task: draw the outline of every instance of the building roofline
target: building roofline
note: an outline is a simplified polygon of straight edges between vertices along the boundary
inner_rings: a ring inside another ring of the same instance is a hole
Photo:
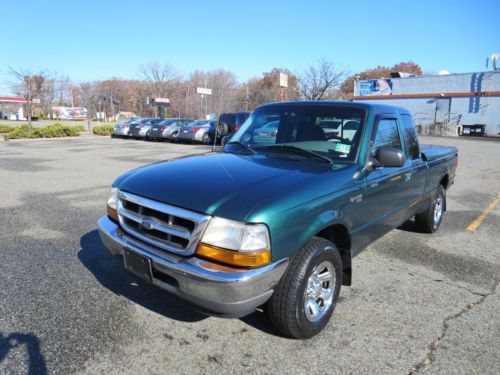
[[[384,79],[399,80],[423,78],[434,77],[439,77],[456,76],[467,75],[476,74],[487,73],[500,74],[500,71],[495,71],[492,70],[488,71],[469,72],[461,73],[451,73],[443,75],[435,74],[422,75],[418,76],[402,77],[389,77],[373,78],[361,79],[356,82],[358,82],[367,80],[378,79]]]

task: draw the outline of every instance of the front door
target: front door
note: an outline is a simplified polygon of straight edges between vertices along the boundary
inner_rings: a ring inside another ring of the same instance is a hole
[[[405,195],[406,175],[411,172],[412,166],[410,161],[405,158],[405,164],[401,167],[378,167],[371,171],[365,172],[365,180],[367,188],[367,193],[366,202],[364,202],[364,214],[366,222],[364,229],[361,234],[362,245],[366,245],[380,237],[399,225],[403,221],[407,211],[407,204]],[[374,132],[371,139],[369,152],[374,156],[379,148],[385,146],[397,148],[403,151],[402,140],[397,121],[397,116],[393,115],[379,116],[376,122]]]

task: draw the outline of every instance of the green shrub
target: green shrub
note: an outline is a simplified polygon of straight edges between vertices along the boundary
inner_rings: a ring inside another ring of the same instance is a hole
[[[114,130],[114,127],[110,125],[103,125],[101,126],[95,126],[93,129],[93,133],[97,135],[99,135],[108,136],[112,134]]]
[[[0,133],[9,133],[15,129],[16,128],[11,126],[5,125],[0,125]]]
[[[33,128],[30,132],[28,124],[24,124],[19,127],[17,127],[12,130],[4,136],[4,140],[27,138],[54,138],[70,136],[79,136],[80,131],[85,131],[84,127],[80,125],[78,126],[64,126],[60,124],[56,123],[57,124],[50,125],[46,127]]]

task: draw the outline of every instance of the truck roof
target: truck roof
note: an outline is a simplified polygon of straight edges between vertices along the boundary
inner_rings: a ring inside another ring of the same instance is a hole
[[[296,105],[305,106],[319,106],[317,105],[326,106],[346,107],[357,108],[361,108],[370,111],[382,112],[387,111],[396,111],[402,113],[411,114],[406,108],[390,105],[363,102],[341,101],[326,100],[322,101],[307,100],[303,101],[299,101],[277,102],[265,104],[257,108],[280,106],[298,106]]]

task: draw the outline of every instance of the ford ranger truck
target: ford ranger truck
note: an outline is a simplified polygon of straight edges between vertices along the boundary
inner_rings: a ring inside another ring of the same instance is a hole
[[[196,305],[202,311],[219,316],[239,317],[252,313],[257,307],[265,305],[272,321],[284,334],[294,338],[310,338],[322,330],[329,321],[339,297],[341,285],[351,285],[352,259],[370,244],[413,217],[417,228],[429,234],[439,229],[446,207],[446,192],[454,182],[458,154],[456,148],[421,145],[418,140],[411,115],[406,109],[391,106],[348,102],[307,102],[270,103],[257,108],[220,151],[160,162],[133,170],[117,178],[113,183],[107,204],[107,214],[97,222],[102,241],[112,255],[121,256],[126,269],[137,276]],[[270,121],[277,131],[260,132]]]

